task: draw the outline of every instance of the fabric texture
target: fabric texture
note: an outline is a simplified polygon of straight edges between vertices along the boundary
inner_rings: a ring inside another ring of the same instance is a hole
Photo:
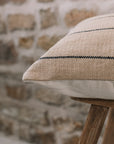
[[[39,85],[38,86],[40,86],[40,85],[46,87],[59,93],[63,95],[68,96],[81,98],[85,98],[102,99],[108,99],[113,100],[114,98],[114,81],[107,81],[91,80],[58,80],[54,81],[28,81]]]
[[[39,82],[35,81],[37,82],[33,81],[37,84],[39,84],[46,87],[51,89],[63,95],[67,96],[83,98],[90,98],[97,99],[95,98],[104,99],[108,99],[113,100],[114,98],[114,81],[106,81],[90,80],[58,80],[56,81],[41,81]]]
[[[114,80],[114,14],[110,14],[112,15],[97,16],[99,17],[90,18],[79,24],[68,34],[56,44],[51,48],[37,61],[31,66],[25,74],[23,78],[24,80],[28,79],[33,80],[74,80]]]
[[[93,98],[110,99],[114,99],[114,14],[107,14],[109,15],[104,15],[91,18],[85,20],[80,23],[74,28],[62,39],[58,42],[52,47],[38,60],[30,66],[28,70],[24,73],[23,78],[24,81],[28,81],[35,82],[39,81],[40,84],[43,84],[53,88],[61,86],[60,92],[66,95],[74,96],[79,97]],[[50,81],[45,83],[41,81]]]

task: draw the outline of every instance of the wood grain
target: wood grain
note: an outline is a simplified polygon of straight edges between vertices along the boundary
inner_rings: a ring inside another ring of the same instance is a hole
[[[71,97],[71,99],[75,100],[76,101],[84,102],[85,103],[97,105],[102,106],[114,108],[114,100],[108,100],[98,99],[84,98]]]
[[[95,105],[91,105],[91,107],[87,118],[83,132],[79,141],[79,144],[97,144],[98,139],[100,135],[102,128],[104,124],[104,122],[106,118],[108,111],[109,108],[107,107],[99,106]]]
[[[114,109],[110,109],[110,111],[107,125],[104,136],[103,143],[104,144],[114,144]]]

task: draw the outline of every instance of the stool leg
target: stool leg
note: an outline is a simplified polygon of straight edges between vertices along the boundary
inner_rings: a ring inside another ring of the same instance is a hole
[[[114,109],[110,109],[110,111],[107,125],[104,136],[103,143],[104,144],[113,144],[114,142]]]
[[[98,139],[100,135],[102,128],[104,124],[104,122],[106,118],[108,111],[109,108],[107,107],[93,105],[92,104],[86,121],[85,126],[82,133],[81,137],[79,141],[79,144],[97,144]]]

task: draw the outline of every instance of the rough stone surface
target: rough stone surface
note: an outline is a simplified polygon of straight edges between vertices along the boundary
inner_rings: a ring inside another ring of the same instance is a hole
[[[22,56],[21,61],[23,62],[21,63],[29,64],[29,65],[33,64],[35,60],[34,59],[33,57],[29,56]],[[27,47],[27,49],[28,49],[28,48]]]
[[[21,124],[19,128],[19,138],[22,140],[26,141],[30,141],[30,127],[26,124]]]
[[[14,47],[14,45],[12,41],[7,42],[3,41],[0,41],[0,62],[1,64],[5,63],[3,64],[15,63],[17,59],[17,53]]]
[[[41,24],[41,28],[43,29],[53,26],[57,24],[57,20],[55,12],[54,12],[49,8],[45,10],[41,9],[43,10],[40,10]]]
[[[74,9],[72,10],[66,14],[65,19],[66,25],[72,27],[70,26],[75,26],[77,24],[81,21],[85,19],[96,15],[97,14],[93,11],[91,11],[83,10]]]
[[[23,37],[19,39],[19,47],[25,48],[28,49],[32,48],[33,43],[34,41],[33,37]]]
[[[51,37],[47,35],[42,35],[44,36],[39,37],[38,42],[38,46],[44,49],[44,50],[48,50],[50,48],[56,43],[58,42],[56,41],[58,41],[63,37],[61,36],[57,36],[55,35]]]
[[[2,118],[0,118],[0,131],[4,131],[4,133],[8,135],[12,135],[13,133],[13,122],[11,120],[7,120]]]
[[[53,132],[44,133],[42,132],[38,132],[32,135],[31,136],[32,141],[36,143],[38,143],[41,144],[39,143],[44,144],[55,144],[56,142],[55,141],[55,137]]]
[[[59,131],[63,131],[69,133],[76,132],[74,131],[79,131],[83,129],[83,124],[82,123],[77,121],[73,121],[73,120],[67,117],[68,118],[58,117],[53,119],[53,124],[56,130]]]
[[[19,30],[30,30],[34,29],[35,24],[34,17],[35,16],[28,14],[30,15],[15,14],[17,15],[9,15],[8,18],[8,27],[10,31]]]
[[[4,134],[0,133],[0,140],[1,144],[28,144],[28,142],[22,141],[17,138],[14,136],[7,136]]]
[[[36,98],[41,101],[48,104],[59,105],[63,104],[65,100],[64,96],[61,95],[51,90],[46,88],[42,88],[42,89],[37,90],[36,94]],[[53,92],[53,96],[52,94]]]
[[[64,144],[78,144],[79,140],[79,137],[78,136],[74,136],[70,138],[67,138],[65,141],[64,139]]]
[[[18,4],[21,4],[25,2],[27,0],[0,0],[0,5],[3,5],[8,3],[11,2]]]
[[[9,104],[5,104],[3,105],[0,103],[1,104],[0,112],[1,112],[1,115],[5,115],[6,117],[10,117],[14,119],[18,117],[19,114],[19,109],[17,107]],[[4,118],[1,117],[3,119],[3,122],[5,120],[5,117]],[[12,123],[14,123],[13,121],[10,120]],[[12,133],[14,133],[12,132]],[[12,130],[13,131],[13,130]]]
[[[14,86],[7,85],[6,87],[6,91],[8,96],[14,99],[21,100],[23,100],[27,98],[28,96],[29,98],[29,92],[28,94],[27,90],[24,85]]]
[[[50,124],[48,117],[48,112],[46,111],[41,113],[38,109],[37,112],[34,108],[24,107],[26,108],[22,107],[24,108],[20,108],[19,119],[19,121],[22,121],[24,123],[28,123],[29,124],[30,123],[37,126],[39,125],[44,126],[49,126]]]
[[[0,16],[0,34],[5,33],[6,33],[6,28],[5,24],[1,18]]]
[[[53,2],[55,0],[38,0],[38,2]]]

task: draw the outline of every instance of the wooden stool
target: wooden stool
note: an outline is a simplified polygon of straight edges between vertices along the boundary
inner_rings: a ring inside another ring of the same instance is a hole
[[[101,133],[105,120],[109,110],[109,117],[107,125],[104,136],[103,143],[101,144],[114,144],[114,100],[106,100],[96,99],[80,98],[71,97],[73,100],[87,103],[91,104],[90,110],[84,127],[79,143],[80,144],[97,144],[98,139]]]

